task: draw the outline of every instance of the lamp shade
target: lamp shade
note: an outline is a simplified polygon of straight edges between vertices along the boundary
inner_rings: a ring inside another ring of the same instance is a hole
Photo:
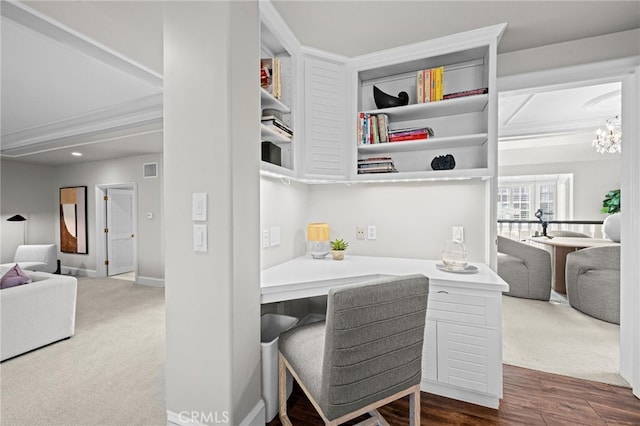
[[[18,222],[26,221],[27,220],[24,216],[17,214],[7,219],[7,221]]]
[[[308,231],[308,241],[329,241],[329,225],[326,223],[309,223],[307,231]]]

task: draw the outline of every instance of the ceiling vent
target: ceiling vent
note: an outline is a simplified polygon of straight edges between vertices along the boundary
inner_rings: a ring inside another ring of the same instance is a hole
[[[147,163],[143,164],[143,177],[146,178],[157,178],[158,174],[158,163],[156,162],[154,163]]]

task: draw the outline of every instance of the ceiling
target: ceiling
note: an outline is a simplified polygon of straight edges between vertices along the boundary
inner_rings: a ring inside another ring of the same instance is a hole
[[[2,156],[22,161],[55,165],[162,152],[162,2],[35,2],[11,3],[2,1]],[[502,53],[632,29],[640,27],[640,3],[633,1],[540,2],[512,1],[487,2],[383,1],[274,1],[275,6],[302,44],[348,56],[352,56],[502,22],[509,22],[498,51]],[[549,92],[501,94],[499,118],[501,137],[516,140],[523,135],[587,131],[620,111],[620,86],[613,83],[594,87],[565,89],[560,93]],[[71,150],[84,153],[81,158],[70,157]]]

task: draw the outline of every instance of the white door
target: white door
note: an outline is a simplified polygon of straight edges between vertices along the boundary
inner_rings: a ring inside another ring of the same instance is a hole
[[[134,201],[133,190],[125,189],[117,189],[107,188],[107,256],[108,261],[107,270],[107,275],[110,276],[129,272],[134,270],[135,237],[134,233],[133,212],[133,205]]]

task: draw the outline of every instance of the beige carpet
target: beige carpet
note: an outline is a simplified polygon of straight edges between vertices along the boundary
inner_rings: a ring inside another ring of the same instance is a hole
[[[76,334],[71,338],[0,363],[0,424],[4,426],[36,425],[59,426],[83,425],[166,425],[166,416],[164,390],[165,329],[164,288],[141,286],[123,280],[79,278],[78,290]]]
[[[628,383],[619,375],[619,326],[590,317],[574,309],[567,303],[560,303],[556,301],[547,302],[503,296],[503,362],[506,364],[595,381],[629,387]]]

